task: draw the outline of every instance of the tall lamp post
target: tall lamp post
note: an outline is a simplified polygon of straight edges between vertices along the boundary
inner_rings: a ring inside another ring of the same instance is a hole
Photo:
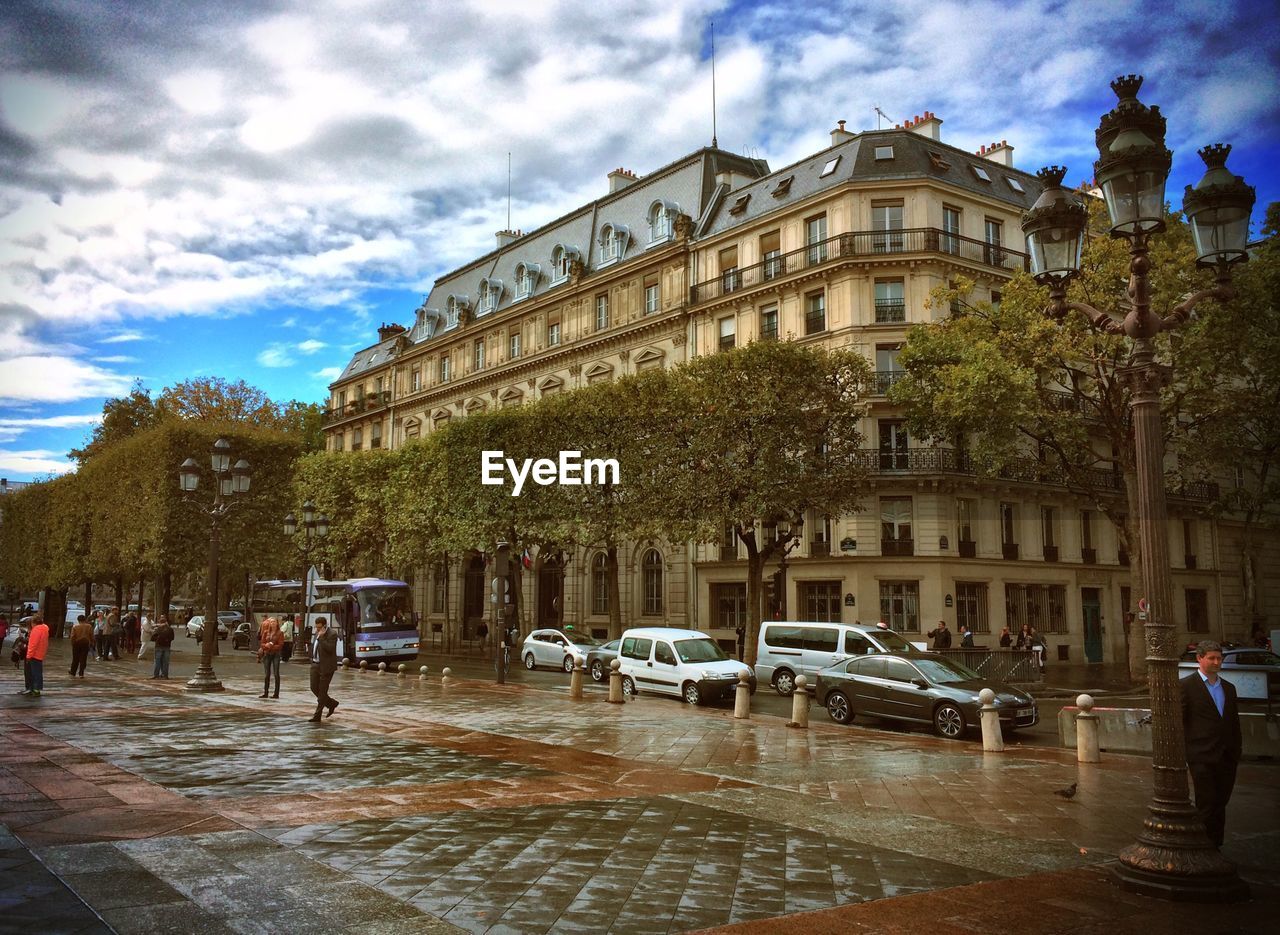
[[[216,647],[217,633],[217,587],[220,545],[220,527],[223,519],[235,504],[235,498],[248,492],[250,485],[250,465],[243,458],[231,464],[232,448],[227,440],[220,438],[212,445],[210,462],[214,478],[214,497],[211,507],[201,509],[210,519],[210,539],[208,553],[207,588],[200,664],[193,678],[187,682],[185,690],[195,692],[223,691],[223,686],[213,671],[212,660]],[[195,459],[187,458],[181,466],[179,474],[180,490],[188,496],[197,489],[201,470]]]
[[[329,518],[323,514],[317,515],[312,501],[307,499],[302,506],[302,523],[300,528],[294,514],[289,512],[284,519],[283,530],[286,537],[293,539],[301,529],[303,536],[300,544],[295,541],[303,556],[302,595],[304,627],[310,613],[310,606],[308,598],[308,579],[310,568],[310,556],[313,546],[326,537],[329,531]],[[301,632],[294,637],[300,640]]]
[[[1098,330],[1133,340],[1131,359],[1122,374],[1130,389],[1134,430],[1141,565],[1148,606],[1145,633],[1152,718],[1154,790],[1145,824],[1136,841],[1121,851],[1116,876],[1125,888],[1168,899],[1188,901],[1229,901],[1247,897],[1248,890],[1233,866],[1211,844],[1189,798],[1176,663],[1163,464],[1164,457],[1159,392],[1170,370],[1155,360],[1153,338],[1186,322],[1195,306],[1204,299],[1229,300],[1235,296],[1230,284],[1231,265],[1244,261],[1254,190],[1224,167],[1230,147],[1216,143],[1199,151],[1208,169],[1198,185],[1185,188],[1184,205],[1198,255],[1197,265],[1215,269],[1217,285],[1189,296],[1167,316],[1158,316],[1150,308],[1149,239],[1163,229],[1164,190],[1173,155],[1165,146],[1165,117],[1136,99],[1143,77],[1129,74],[1110,83],[1120,102],[1102,118],[1096,134],[1099,156],[1094,170],[1111,220],[1111,236],[1129,241],[1131,260],[1127,312],[1122,320],[1066,297],[1067,283],[1078,273],[1088,210],[1061,185],[1066,169],[1054,165],[1038,173],[1046,188],[1023,219],[1035,280],[1051,290],[1047,314],[1060,322],[1071,310],[1082,312]]]

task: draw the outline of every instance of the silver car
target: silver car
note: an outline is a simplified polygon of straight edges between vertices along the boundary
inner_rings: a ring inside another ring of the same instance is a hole
[[[533,670],[540,666],[559,668],[566,672],[572,672],[575,655],[584,657],[600,643],[586,634],[570,630],[548,629],[533,630],[525,639],[520,650],[524,665],[527,670]]]
[[[203,640],[204,615],[195,615],[186,624],[187,635],[191,638],[197,640]],[[217,627],[217,635],[219,639],[226,639],[228,636],[228,628],[224,622],[218,620]]]

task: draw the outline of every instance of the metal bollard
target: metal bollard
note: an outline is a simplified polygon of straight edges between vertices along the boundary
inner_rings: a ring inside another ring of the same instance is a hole
[[[441,684],[446,686],[450,684],[452,673],[451,668],[445,667],[442,672]]]
[[[428,677],[428,667],[424,665],[419,668],[420,675],[419,676],[419,681],[426,681]]]
[[[584,660],[582,656],[575,654],[570,684],[570,699],[581,699],[583,696],[583,686]]]
[[[809,696],[807,688],[807,678],[803,675],[798,675],[794,681],[793,704],[792,719],[786,726],[803,729],[807,729],[809,720]]]
[[[388,667],[385,661],[378,663],[378,670],[379,674],[384,674],[388,671]]]
[[[1077,761],[1081,763],[1100,763],[1099,732],[1099,716],[1093,713],[1094,699],[1089,694],[1081,694],[1077,696],[1076,702],[1079,712],[1076,716]]]
[[[368,659],[362,659],[359,663],[359,668],[361,672],[367,671],[368,667]]]
[[[982,705],[980,715],[982,740],[984,752],[1002,752],[1005,748],[999,718],[998,710],[995,705],[995,692],[989,688],[984,688],[979,693],[979,700]]]
[[[407,668],[406,664],[402,663],[397,666],[398,677],[405,678],[407,673]]]
[[[750,696],[749,675],[744,672],[739,675],[738,683],[735,689],[736,693],[733,717],[737,719],[750,719]]]
[[[620,704],[624,703],[624,699],[622,687],[622,677],[620,671],[620,661],[616,658],[610,661],[609,689],[608,700],[609,703]]]

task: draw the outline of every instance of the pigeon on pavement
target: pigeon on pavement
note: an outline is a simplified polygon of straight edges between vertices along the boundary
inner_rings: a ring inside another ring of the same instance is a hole
[[[1061,797],[1067,800],[1073,799],[1077,790],[1077,783],[1073,782],[1071,785],[1063,789],[1055,790],[1053,794]]]

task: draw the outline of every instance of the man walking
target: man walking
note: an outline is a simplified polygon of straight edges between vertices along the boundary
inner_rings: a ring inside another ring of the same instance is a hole
[[[161,615],[153,632],[152,636],[155,646],[155,658],[152,679],[168,679],[171,647],[175,632],[169,622],[167,615]]]
[[[281,625],[281,630],[283,637],[283,643],[281,653],[281,662],[288,663],[292,655],[295,637],[295,626],[293,616],[286,614]]]
[[[48,627],[45,623],[42,612],[37,611],[33,618],[26,651],[26,661],[30,676],[29,692],[24,692],[36,697],[42,695],[43,683],[43,663],[48,650],[49,632]]]
[[[952,633],[947,628],[946,620],[939,620],[937,628],[928,632],[927,636],[933,640],[933,647],[934,651],[952,648]]]
[[[1195,794],[1195,805],[1211,841],[1219,848],[1223,844],[1226,808],[1233,789],[1242,749],[1242,740],[1235,686],[1219,677],[1223,657],[1221,645],[1217,641],[1206,640],[1199,643],[1196,650],[1199,671],[1180,681],[1181,707],[1185,738],[1186,758]]]
[[[113,608],[106,618],[104,629],[106,640],[104,658],[118,660],[119,656],[122,626],[119,614],[119,608]]]
[[[260,698],[268,698],[273,671],[275,680],[273,697],[278,699],[280,687],[280,655],[284,640],[278,620],[273,617],[267,617],[263,622],[259,635],[259,644],[258,657],[264,667],[264,687]]]
[[[321,722],[321,710],[327,708],[327,715],[331,717],[339,703],[328,695],[328,689],[337,666],[337,634],[328,628],[326,618],[320,616],[315,622],[316,630],[312,645],[310,673],[310,687],[317,700],[316,712],[309,720],[314,723]]]
[[[81,614],[77,618],[77,622],[73,627],[70,635],[72,651],[72,658],[69,676],[83,679],[87,659],[93,643],[93,627],[87,621],[85,615]]]

